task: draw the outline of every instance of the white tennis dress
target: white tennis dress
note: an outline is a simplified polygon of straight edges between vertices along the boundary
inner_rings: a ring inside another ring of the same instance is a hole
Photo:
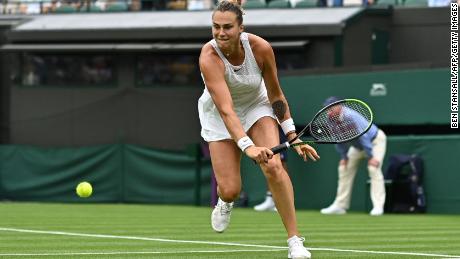
[[[235,66],[230,63],[222,53],[214,39],[209,41],[225,64],[225,80],[230,91],[236,113],[239,118],[246,133],[254,123],[261,118],[267,116],[277,119],[276,118],[270,104],[262,75],[253,54],[248,38],[248,34],[243,32],[240,36],[240,39],[244,48],[245,56],[243,63],[239,66]],[[198,108],[200,121],[202,129],[201,135],[205,141],[209,142],[227,139],[231,139],[231,137],[206,87],[198,102]]]

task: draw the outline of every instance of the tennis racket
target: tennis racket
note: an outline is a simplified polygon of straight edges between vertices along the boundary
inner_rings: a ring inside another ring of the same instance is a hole
[[[316,143],[321,144],[334,144],[348,142],[361,136],[369,130],[372,124],[373,118],[373,113],[369,106],[363,101],[355,99],[343,99],[330,104],[322,108],[313,118],[306,127],[301,130],[294,139],[271,148],[272,152],[276,154],[286,149],[300,145]],[[302,140],[302,142],[293,144],[294,141],[307,133],[311,138],[311,140]]]

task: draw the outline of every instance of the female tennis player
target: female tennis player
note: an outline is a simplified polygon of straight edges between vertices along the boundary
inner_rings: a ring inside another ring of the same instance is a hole
[[[304,238],[300,237],[297,227],[292,184],[288,175],[283,168],[279,155],[274,155],[270,148],[279,144],[278,129],[278,120],[289,141],[296,136],[294,123],[291,117],[288,104],[278,81],[274,53],[269,43],[260,37],[244,32],[243,13],[240,0],[227,0],[219,3],[212,15],[212,29],[213,39],[204,45],[201,51],[199,62],[201,72],[206,87],[198,102],[200,122],[202,127],[201,135],[209,144],[211,159],[218,186],[219,200],[211,215],[211,225],[216,232],[223,232],[229,225],[233,202],[238,196],[241,189],[240,162],[242,152],[259,164],[266,178],[277,208],[288,235],[288,258],[311,258],[310,252],[303,245]],[[308,157],[315,161],[320,158],[314,148],[306,144],[295,147],[296,152],[306,161]]]

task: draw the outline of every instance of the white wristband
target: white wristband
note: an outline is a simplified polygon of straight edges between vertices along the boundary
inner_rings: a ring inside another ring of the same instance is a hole
[[[246,148],[251,147],[249,146],[254,146],[254,144],[252,140],[247,136],[240,138],[237,142],[238,147],[244,152]]]
[[[280,125],[285,135],[289,134],[288,133],[296,130],[294,122],[292,118],[289,118],[281,123]]]

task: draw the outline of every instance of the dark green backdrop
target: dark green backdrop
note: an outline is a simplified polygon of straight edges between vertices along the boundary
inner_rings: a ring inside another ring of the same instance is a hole
[[[387,154],[383,166],[386,170],[388,157],[393,154],[418,154],[424,159],[425,177],[424,185],[427,197],[428,213],[460,213],[460,177],[458,153],[460,149],[460,135],[453,136],[424,136],[388,137]],[[289,172],[294,185],[297,208],[318,209],[330,205],[335,197],[337,182],[337,168],[339,157],[332,145],[317,145],[316,148],[322,158],[317,162],[309,162],[305,163],[294,153],[290,151],[288,162]],[[252,205],[263,200],[266,188],[264,178],[254,164],[246,159],[242,167],[244,179],[244,188],[248,193]],[[368,175],[365,163],[362,163],[356,177],[352,197],[351,210],[363,211],[370,201],[366,192]]]
[[[355,98],[363,100],[371,106],[375,114],[375,120],[377,124],[388,125],[396,124],[401,125],[442,124],[450,124],[450,78],[448,68],[431,69],[396,71],[389,71],[320,75],[289,76],[280,78],[283,90],[289,102],[296,124],[306,124],[319,109],[327,96],[336,95],[346,98]],[[381,90],[375,92],[375,88]]]
[[[32,201],[74,202],[133,202],[171,204],[195,204],[196,184],[195,178],[196,172],[196,159],[186,153],[161,151],[134,145],[116,144],[91,147],[71,148],[42,148],[16,145],[0,147],[0,198],[9,200]],[[209,204],[210,190],[210,177],[211,171],[209,161],[203,161],[201,169],[200,202]],[[94,193],[90,198],[82,200],[75,193],[75,186],[82,181],[90,181],[93,186]]]
[[[101,146],[74,148],[42,148],[26,146],[0,146],[0,198],[5,200],[67,202],[124,202],[168,204],[195,204],[196,186],[196,159],[186,152],[168,152],[139,146],[124,144],[114,144]],[[425,160],[425,187],[429,213],[460,213],[460,180],[458,154],[460,147],[460,135],[447,136],[388,137],[387,158],[392,154],[402,153],[409,154],[418,154]],[[334,198],[337,179],[336,167],[339,158],[332,145],[318,145],[317,149],[321,157],[321,161],[305,163],[292,152],[288,159],[289,170],[295,189],[297,207],[301,209],[319,209],[328,205]],[[248,195],[251,206],[263,200],[266,189],[265,180],[256,165],[244,157],[242,165],[242,173],[244,188]],[[368,198],[366,192],[367,172],[363,162],[356,179],[351,209],[361,211],[365,210]],[[210,201],[210,181],[211,169],[209,161],[204,160],[201,164],[200,203],[206,206]],[[74,188],[79,182],[84,180],[92,182],[95,194],[87,199],[81,199],[76,196]],[[385,160],[384,169],[388,165]]]

